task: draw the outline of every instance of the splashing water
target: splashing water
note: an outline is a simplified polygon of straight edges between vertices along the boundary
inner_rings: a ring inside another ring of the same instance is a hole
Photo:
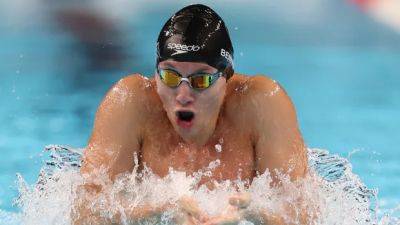
[[[102,216],[112,218],[116,213],[121,213],[121,224],[132,224],[129,218],[125,217],[118,198],[114,198],[122,193],[131,208],[147,204],[161,205],[167,203],[174,205],[183,196],[190,196],[197,201],[201,209],[210,215],[217,215],[225,209],[229,201],[229,197],[238,192],[246,192],[250,194],[251,200],[248,211],[264,210],[281,215],[287,214],[288,206],[294,206],[299,199],[304,200],[301,206],[296,208],[307,208],[309,212],[315,212],[317,216],[311,215],[314,219],[314,224],[328,225],[333,224],[342,224],[349,225],[368,224],[391,225],[400,223],[400,219],[389,215],[377,219],[377,191],[368,189],[351,170],[351,165],[348,160],[319,149],[308,149],[310,168],[310,175],[301,182],[290,182],[289,178],[281,175],[282,184],[281,188],[270,188],[271,177],[268,171],[255,178],[248,187],[248,182],[239,180],[219,182],[214,182],[214,189],[210,190],[205,186],[197,186],[203,176],[210,176],[213,168],[220,166],[218,161],[213,162],[207,167],[191,176],[187,175],[183,172],[171,170],[167,176],[163,178],[156,176],[149,168],[145,168],[139,173],[140,183],[133,174],[137,172],[137,165],[133,173],[121,176],[111,185],[95,200],[90,204],[100,208],[107,206],[112,208],[103,209]],[[76,149],[59,146],[49,146],[45,148],[50,152],[50,158],[42,168],[37,183],[33,185],[28,185],[21,176],[17,176],[20,195],[16,202],[22,212],[12,214],[0,211],[0,224],[18,225],[22,224],[37,225],[47,224],[52,225],[67,225],[72,223],[71,210],[77,195],[76,188],[84,182],[79,173],[80,161],[82,149]],[[140,221],[139,224],[174,224],[173,216],[176,212],[177,206],[159,216]],[[257,224],[258,217],[243,219],[239,224]],[[298,219],[285,218],[287,223],[291,222],[295,224],[299,223]],[[295,211],[295,206],[290,208]],[[285,190],[284,196],[281,190]],[[107,200],[109,204],[103,204]]]

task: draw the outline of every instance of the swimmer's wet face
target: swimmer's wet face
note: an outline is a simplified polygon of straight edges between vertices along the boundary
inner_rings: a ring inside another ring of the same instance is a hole
[[[171,87],[167,85],[160,79],[160,75],[156,74],[155,78],[157,86],[157,91],[169,119],[175,130],[186,142],[201,145],[205,144],[214,131],[222,103],[224,99],[226,87],[226,81],[225,77],[219,77],[207,88],[200,90],[195,89],[190,87],[189,83],[184,81],[180,83],[178,87]],[[158,69],[171,69],[178,72],[184,79],[193,74],[205,73],[214,74],[218,73],[217,69],[204,63],[196,62],[180,62],[172,60],[167,60],[159,63]]]
[[[183,8],[170,17],[161,30],[157,42],[157,48],[156,69],[162,74],[156,74],[157,90],[169,119],[177,133],[187,142],[199,145],[204,145],[214,132],[220,110],[225,95],[226,81],[234,74],[233,55],[233,48],[228,31],[222,18],[213,10],[207,6],[199,4],[195,4]],[[178,73],[174,74],[168,74],[160,69],[169,69]],[[207,76],[195,77],[194,74],[207,73]]]

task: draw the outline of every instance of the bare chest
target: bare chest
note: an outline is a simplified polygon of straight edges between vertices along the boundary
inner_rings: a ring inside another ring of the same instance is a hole
[[[202,172],[211,171],[211,176],[203,179],[202,184],[208,180],[220,180],[252,179],[254,175],[254,150],[249,136],[233,128],[224,130],[229,130],[229,132],[217,132],[204,147],[193,147],[187,144],[177,136],[173,129],[168,129],[168,126],[163,126],[159,124],[158,129],[148,130],[142,144],[141,153],[141,162],[152,170],[156,174],[162,177],[168,174],[170,168],[179,171],[185,171],[188,175],[197,172]]]

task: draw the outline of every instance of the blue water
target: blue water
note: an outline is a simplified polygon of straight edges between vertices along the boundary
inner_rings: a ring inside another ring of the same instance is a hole
[[[229,27],[235,49],[235,63],[237,72],[251,75],[266,74],[281,83],[291,97],[296,107],[302,133],[308,146],[323,148],[345,157],[351,154],[350,160],[354,171],[368,187],[377,189],[381,208],[387,211],[400,204],[400,155],[398,144],[400,129],[400,34],[376,22],[353,6],[345,2],[309,1],[300,6],[290,1],[282,1],[278,3],[265,3],[254,1],[252,6],[241,3],[208,3],[222,16]],[[109,62],[114,62],[115,56],[93,64],[93,56],[85,51],[85,45],[55,19],[58,11],[70,6],[54,3],[32,7],[23,7],[16,3],[0,2],[0,40],[0,160],[0,209],[6,211],[18,211],[12,203],[17,194],[15,186],[16,173],[20,173],[29,183],[34,183],[46,157],[42,150],[49,144],[59,144],[77,147],[84,147],[90,134],[96,108],[106,91],[120,78],[135,71],[151,77],[154,69],[155,40],[162,25],[171,14],[186,3],[165,4],[160,2],[129,4],[125,7],[122,1],[113,6],[119,15],[113,18],[113,27],[120,32],[111,31],[110,41],[94,46],[101,49],[111,45],[120,45],[119,51],[126,56],[114,66],[102,67]],[[106,6],[99,7],[98,16],[108,18]]]

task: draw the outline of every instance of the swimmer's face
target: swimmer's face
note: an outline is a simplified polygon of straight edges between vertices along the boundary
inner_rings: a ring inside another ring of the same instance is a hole
[[[157,91],[168,117],[176,131],[186,142],[200,144],[205,144],[209,137],[213,134],[216,124],[220,109],[224,99],[226,87],[226,81],[225,77],[220,77],[209,87],[203,90],[192,89],[186,81],[182,81],[178,87],[172,88],[162,82],[158,73],[156,73],[155,78],[157,86]],[[184,77],[194,74],[201,73],[216,73],[217,69],[204,63],[194,62],[179,62],[171,60],[162,61],[158,66],[159,69],[171,69],[177,71]]]

